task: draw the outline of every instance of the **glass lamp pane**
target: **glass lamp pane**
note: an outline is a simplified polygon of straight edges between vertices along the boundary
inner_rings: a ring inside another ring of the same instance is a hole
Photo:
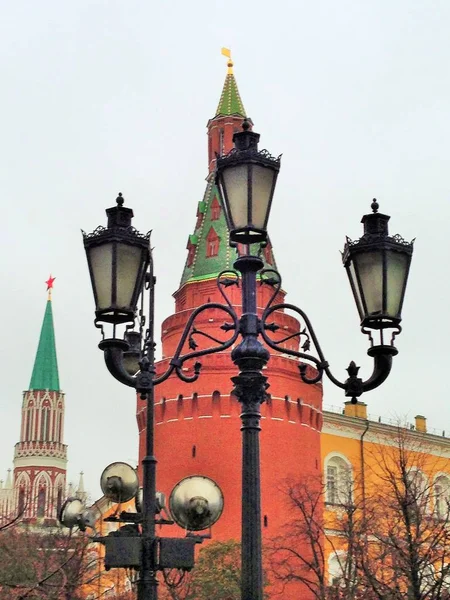
[[[269,168],[256,165],[252,165],[252,224],[255,228],[264,229],[266,222],[267,213],[268,213],[275,172]]]
[[[390,316],[395,317],[400,316],[400,312],[402,301],[402,295],[404,287],[405,279],[407,275],[408,261],[408,256],[404,253],[392,251],[387,251],[387,312]]]
[[[133,247],[132,245],[117,243],[117,281],[116,304],[118,308],[129,308],[134,311],[135,307],[131,306],[132,298],[140,272],[141,262],[141,254],[142,252],[140,247]]]
[[[97,299],[97,310],[103,310],[111,307],[112,301],[112,242],[92,247],[88,250],[90,264],[92,273],[93,283]]]
[[[224,169],[223,174],[223,184],[226,191],[226,195],[225,200],[228,199],[228,209],[232,228],[236,229],[248,226],[248,212],[247,208],[248,204],[248,165],[236,165]]]
[[[382,314],[383,310],[383,255],[382,251],[372,251],[374,252],[360,253],[356,254],[354,258],[359,276],[361,285],[360,294],[364,297],[368,316],[373,315]]]
[[[357,307],[361,320],[364,318],[364,312],[363,305],[360,292],[356,275],[355,268],[353,260],[351,260],[347,268],[347,273],[351,283],[352,289],[354,292],[355,299]]]

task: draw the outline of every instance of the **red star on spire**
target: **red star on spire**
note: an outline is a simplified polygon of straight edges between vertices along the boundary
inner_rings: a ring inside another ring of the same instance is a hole
[[[53,283],[56,278],[51,276],[51,274],[50,273],[49,279],[45,282],[47,285],[47,291],[51,290],[53,287]]]

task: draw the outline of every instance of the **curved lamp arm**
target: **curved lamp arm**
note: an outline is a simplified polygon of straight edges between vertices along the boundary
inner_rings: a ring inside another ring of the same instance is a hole
[[[123,353],[129,349],[129,344],[124,340],[115,338],[103,339],[99,344],[99,348],[104,352],[105,363],[109,371],[115,379],[130,387],[136,387],[136,377],[128,374],[123,365]]]
[[[381,345],[371,347],[368,351],[368,355],[374,358],[374,366],[372,374],[366,381],[362,381],[358,376],[359,367],[352,361],[347,369],[349,376],[342,387],[345,389],[345,395],[351,398],[352,403],[356,403],[359,396],[363,393],[374,389],[383,383],[389,375],[392,367],[392,358],[399,352],[394,346]]]
[[[167,372],[155,379],[155,385],[160,383],[168,378],[171,373],[175,370],[179,378],[190,383],[198,378],[200,371],[200,363],[195,363],[194,367],[195,375],[188,378],[181,371],[182,365],[187,361],[192,359],[226,350],[234,344],[239,334],[239,322],[236,312],[230,307],[226,305],[218,303],[209,303],[201,306],[194,310],[190,316],[184,329],[173,357],[170,361],[170,365]],[[222,341],[201,332],[193,327],[194,322],[198,315],[209,309],[218,309],[224,311],[232,320],[231,324],[226,323],[221,327],[225,331],[234,330],[233,334],[227,341]],[[196,351],[197,346],[193,339],[194,334],[200,334],[210,339],[219,345]],[[189,347],[194,351],[182,355],[183,348],[189,337]]]
[[[318,371],[318,375],[313,378],[306,377],[306,365],[301,365],[300,374],[302,381],[311,384],[320,381],[324,371],[333,383],[345,390],[345,385],[335,378],[329,368],[329,364],[324,355],[312,325],[306,313],[295,305],[282,303],[270,306],[270,302],[261,318],[261,335],[268,346],[279,352],[312,362]],[[267,334],[266,330],[273,331],[277,331],[272,323],[267,323],[267,319],[276,311],[284,311],[286,308],[298,314],[305,325],[304,329],[299,331],[294,335],[288,337],[305,337],[306,339],[302,346],[305,352],[300,352],[293,349],[284,348],[278,344],[286,341],[287,337],[279,341],[272,340]],[[309,351],[311,339],[318,354],[318,358],[307,353]]]
[[[134,377],[125,370],[123,362],[123,353],[129,349],[129,345],[125,340],[114,338],[105,339],[99,343],[99,347],[104,353],[105,362],[109,371],[119,382],[143,392],[151,386],[160,384],[167,379],[174,372],[183,382],[193,382],[197,380],[200,374],[201,364],[197,361],[194,366],[194,374],[190,376],[183,374],[182,367],[185,362],[192,359],[225,350],[234,344],[239,334],[239,321],[236,313],[231,306],[218,303],[207,303],[193,311],[187,322],[175,352],[166,371],[158,377],[154,377],[154,371],[149,378],[150,364]],[[234,329],[233,334],[228,340],[223,341],[197,330],[193,326],[195,320],[199,314],[210,309],[218,309],[224,311],[231,319],[233,323],[224,323],[222,329],[226,332]],[[206,349],[196,350],[196,344],[193,338],[195,334],[203,335],[218,344]],[[194,351],[182,354],[183,348],[188,338],[190,348]],[[149,363],[148,358],[144,357],[143,360],[145,364]],[[142,372],[146,370],[146,378]]]
[[[332,373],[318,341],[316,334],[308,317],[303,310],[291,304],[279,304],[273,305],[269,304],[261,317],[261,334],[264,340],[269,347],[281,353],[295,356],[313,363],[318,373],[313,377],[307,377],[307,364],[299,364],[300,376],[302,381],[308,384],[318,383],[322,378],[324,372],[332,383],[344,390],[347,397],[351,397],[353,402],[363,393],[374,389],[383,383],[391,372],[393,357],[398,354],[398,350],[392,345],[378,345],[370,347],[367,354],[374,359],[373,374],[365,381],[358,377],[359,367],[352,361],[347,369],[349,376],[344,382],[339,381]],[[278,328],[272,323],[266,322],[273,312],[289,309],[297,313],[301,318],[305,327],[294,334],[275,341],[268,336],[267,331],[275,332]],[[295,337],[306,339],[301,347],[305,352],[284,348],[281,344]],[[311,340],[316,350],[318,357],[308,354]]]

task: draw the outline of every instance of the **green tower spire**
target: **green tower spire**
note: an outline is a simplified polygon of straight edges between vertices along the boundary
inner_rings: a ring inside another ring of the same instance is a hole
[[[216,117],[220,115],[224,116],[233,115],[238,115],[243,117],[247,117],[244,108],[233,72],[233,63],[230,57],[227,64],[228,66],[228,71],[215,116]]]
[[[229,233],[219,194],[214,179],[214,172],[210,172],[203,198],[197,205],[197,220],[193,233],[189,235],[187,244],[188,256],[180,283],[180,288],[185,284],[204,280],[213,279],[223,270],[232,268],[239,253],[248,252],[246,248],[229,248]],[[222,52],[228,59],[228,70],[216,114],[208,123],[209,136],[210,158],[216,153],[229,152],[232,147],[233,130],[242,125],[242,120],[246,115],[233,72],[233,65],[229,49],[223,47]],[[251,249],[252,254],[259,254],[264,261],[265,267],[277,267],[270,242],[264,247],[255,244]],[[226,117],[224,124],[222,117]]]
[[[60,391],[56,350],[52,308],[51,294],[54,278],[50,277],[47,283],[48,298],[41,330],[39,342],[30,383],[29,390],[41,390]]]
[[[193,233],[188,238],[187,246],[188,252],[188,257],[180,283],[180,287],[186,283],[215,278],[220,271],[231,268],[238,256],[238,252],[229,246],[229,233],[223,209],[219,201],[219,194],[212,175],[209,179],[203,200],[198,203],[197,214],[197,222]],[[264,261],[265,267],[271,267],[276,268],[276,263],[270,242],[263,248],[258,244],[252,245],[252,253],[259,254]]]

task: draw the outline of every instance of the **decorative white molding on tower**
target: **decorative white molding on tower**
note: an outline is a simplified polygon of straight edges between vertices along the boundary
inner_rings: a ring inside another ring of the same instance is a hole
[[[0,491],[0,512],[3,522],[19,517],[20,520],[41,524],[55,525],[58,512],[65,498],[66,488],[67,448],[63,441],[64,423],[64,394],[60,389],[53,320],[51,295],[54,279],[50,276],[47,285],[48,297],[29,389],[23,393],[20,441],[15,445],[13,482],[9,473],[6,483]]]

